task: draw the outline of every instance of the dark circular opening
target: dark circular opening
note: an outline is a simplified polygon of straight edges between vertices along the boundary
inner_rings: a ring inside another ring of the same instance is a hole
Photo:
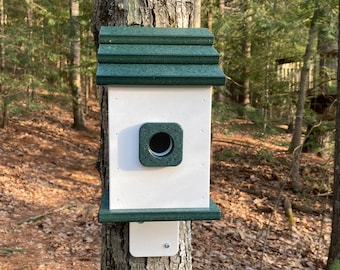
[[[160,132],[155,134],[151,137],[149,144],[149,150],[152,155],[159,157],[163,157],[170,153],[173,147],[173,141],[170,135],[164,132]]]

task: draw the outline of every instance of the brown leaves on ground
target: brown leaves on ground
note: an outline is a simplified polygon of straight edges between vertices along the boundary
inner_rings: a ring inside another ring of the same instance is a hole
[[[9,128],[0,131],[0,205],[0,264],[2,269],[99,269],[101,237],[97,216],[100,199],[100,181],[95,166],[98,153],[99,137],[99,108],[93,104],[91,115],[87,120],[88,130],[80,132],[72,129],[71,109],[59,106],[66,102],[56,102],[52,105],[41,101],[45,110],[29,111],[27,115],[12,119]],[[283,143],[289,141],[289,135],[283,134],[260,139],[250,135],[245,124],[243,129],[233,133],[228,124],[214,126],[213,147],[215,161],[212,167],[211,191],[212,197],[222,210],[223,218],[219,221],[196,221],[192,223],[193,242],[193,269],[307,269],[322,269],[326,261],[330,235],[330,205],[327,195],[332,170],[325,168],[325,161],[312,155],[303,157],[301,172],[304,178],[306,190],[304,194],[293,194],[289,187],[289,175],[290,158]],[[283,195],[291,201],[293,207],[294,227],[290,225],[280,201],[275,200],[281,188]],[[295,210],[294,205],[315,209],[314,213]]]
[[[98,151],[99,133],[99,124],[98,119],[87,118],[89,130],[81,132],[72,129],[72,116],[69,110],[51,104],[41,103],[46,109],[28,111],[28,115],[12,119],[8,128],[0,131],[0,152],[1,156],[0,165],[0,202],[1,206],[0,215],[0,269],[99,269],[100,263],[100,226],[97,222],[97,214],[100,197],[100,182],[95,166]]]
[[[291,157],[286,151],[286,144],[290,139],[290,135],[285,133],[265,138],[256,138],[249,135],[247,124],[240,122],[243,129],[235,133],[222,135],[233,130],[228,130],[228,124],[220,125],[214,127],[215,132],[213,137],[214,163],[212,167],[211,189],[212,197],[219,206],[223,214],[222,220],[209,222],[193,222],[193,247],[194,269],[324,269],[327,258],[330,236],[331,217],[330,212],[330,199],[326,196],[319,196],[325,192],[324,187],[329,187],[329,182],[332,176],[330,163],[327,168],[325,161],[311,154],[305,154],[301,163],[302,176],[304,180],[305,190],[304,194],[293,194],[290,188],[289,175]],[[283,204],[284,198],[289,199],[293,206],[293,227],[286,215]]]

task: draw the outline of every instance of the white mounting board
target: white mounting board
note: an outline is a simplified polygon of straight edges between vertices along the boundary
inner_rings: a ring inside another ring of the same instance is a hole
[[[109,106],[109,131],[110,209],[191,208],[209,208],[210,162],[211,86],[191,86],[187,87],[177,86],[109,86],[108,90]],[[183,128],[183,158],[180,165],[172,167],[144,167],[139,160],[139,129],[145,122],[172,122],[177,123]]]
[[[129,247],[131,255],[135,257],[152,257],[173,256],[177,254],[179,245],[179,221],[161,221],[159,222],[147,222],[139,223],[137,222],[129,223]]]

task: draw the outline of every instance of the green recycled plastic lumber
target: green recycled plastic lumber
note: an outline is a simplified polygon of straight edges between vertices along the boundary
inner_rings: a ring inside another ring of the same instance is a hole
[[[225,85],[225,76],[224,74],[217,65],[187,65],[165,64],[151,64],[147,65],[139,64],[127,64],[123,65],[119,64],[99,64],[97,70],[97,76],[96,81],[98,85]]]
[[[128,222],[135,222],[158,221],[175,221],[198,220],[221,220],[221,212],[215,203],[210,199],[210,208],[184,208],[162,209],[139,209],[109,210],[109,191],[104,189],[101,204],[99,211],[98,219],[100,223]]]
[[[145,166],[149,167],[178,166],[182,162],[183,148],[183,131],[180,125],[176,123],[145,123],[140,127],[139,134],[139,159],[141,163]],[[162,146],[168,149],[162,149],[165,150],[166,154],[162,154],[157,156],[152,150],[151,144],[152,140],[157,135],[162,133],[167,135],[161,139],[155,139],[156,143],[162,144]],[[164,138],[166,139],[164,144]]]
[[[218,64],[219,59],[219,55],[215,48],[211,46],[187,45],[152,45],[130,44],[100,44],[98,51],[98,63],[116,63],[129,64],[133,63],[138,64]]]
[[[96,79],[97,85],[180,85],[184,86],[193,85],[207,85],[211,86],[224,85],[226,80],[224,74],[218,65],[219,59],[219,54],[213,46],[213,35],[208,29],[202,28],[163,28],[141,27],[102,27],[99,36],[98,65]]]
[[[208,29],[204,28],[164,28],[142,27],[118,27],[102,26],[100,32],[99,43],[103,44],[107,43],[112,44],[155,44],[194,45],[213,45],[214,37]]]

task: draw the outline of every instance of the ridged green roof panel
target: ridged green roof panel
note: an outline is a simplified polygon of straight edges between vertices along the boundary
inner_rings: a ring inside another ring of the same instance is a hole
[[[102,27],[100,31],[98,57],[98,64],[96,80],[98,85],[225,85],[225,76],[218,66],[219,59],[219,55],[213,46],[213,36],[208,29],[200,28],[162,28],[140,27]]]
[[[121,64],[130,63],[143,63],[145,64],[159,63],[193,64],[216,64],[219,60],[219,54],[212,46],[190,45],[156,45],[124,44],[101,44],[98,53],[98,61],[101,63],[123,63]]]
[[[219,68],[217,65],[188,65],[166,64],[150,64],[146,65],[140,64],[127,64],[123,65],[119,64],[102,64],[98,66],[97,75],[97,84],[100,85],[223,85],[225,82],[225,75]]]
[[[212,45],[214,38],[212,34],[208,29],[202,28],[164,28],[142,27],[113,27],[105,26],[101,27],[99,39],[99,44],[146,44],[171,45],[169,44],[178,45]]]

